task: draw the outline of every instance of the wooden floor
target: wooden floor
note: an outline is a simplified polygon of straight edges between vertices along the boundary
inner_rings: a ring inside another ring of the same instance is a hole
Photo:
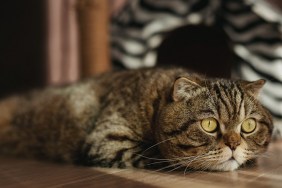
[[[30,188],[34,187],[38,188],[53,187],[102,187],[100,188],[115,187],[128,188],[132,187],[136,188],[141,187],[156,187],[177,188],[218,187],[250,187],[254,188],[267,187],[282,187],[282,141],[271,144],[267,157],[260,158],[257,165],[253,167],[243,168],[233,172],[189,172],[184,175],[183,172],[161,172],[141,170],[115,169],[107,169],[80,167],[68,165],[62,165],[43,162],[4,158],[0,158],[0,188],[13,187],[19,188],[24,187]]]

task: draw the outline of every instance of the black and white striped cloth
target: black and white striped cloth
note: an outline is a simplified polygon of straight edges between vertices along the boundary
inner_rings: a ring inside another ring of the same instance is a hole
[[[163,39],[163,34],[176,28],[190,24],[202,24],[211,25],[216,24],[221,26],[232,41],[234,45],[233,49],[238,58],[237,68],[236,72],[242,79],[249,80],[256,80],[262,78],[268,81],[261,94],[261,102],[271,111],[275,118],[275,124],[282,129],[282,14],[264,1],[260,0],[129,0],[124,9],[112,20],[111,30],[112,58],[114,62],[118,62],[124,67],[131,69],[135,69],[143,67],[153,67],[156,63],[156,49],[161,43]]]

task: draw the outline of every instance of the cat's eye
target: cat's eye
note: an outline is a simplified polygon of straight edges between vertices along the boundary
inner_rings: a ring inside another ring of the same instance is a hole
[[[242,132],[247,133],[252,133],[256,128],[256,121],[252,118],[248,118],[250,119],[247,119],[242,123],[241,128]]]
[[[217,130],[218,124],[217,120],[213,118],[205,118],[207,119],[203,119],[201,123],[201,126],[206,132],[211,133],[215,132]]]

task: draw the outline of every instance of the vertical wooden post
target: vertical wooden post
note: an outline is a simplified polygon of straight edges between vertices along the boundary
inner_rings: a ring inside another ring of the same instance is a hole
[[[78,38],[77,13],[75,7],[77,0],[46,0],[47,10],[47,43],[46,52],[47,83],[49,85],[58,85],[73,82],[79,79],[80,75],[80,66],[78,60],[79,56],[78,49]]]
[[[84,77],[91,76],[91,75],[107,71],[111,69],[109,54],[109,32],[108,28],[109,18],[109,11],[108,0],[77,0],[78,10],[78,19],[80,42],[80,52],[81,76]]]

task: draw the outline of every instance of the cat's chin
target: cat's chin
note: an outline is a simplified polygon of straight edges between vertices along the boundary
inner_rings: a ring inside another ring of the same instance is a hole
[[[241,165],[234,159],[230,159],[232,160],[228,160],[219,164],[215,165],[210,168],[210,170],[221,171],[233,171],[237,169],[239,169],[237,168]]]

